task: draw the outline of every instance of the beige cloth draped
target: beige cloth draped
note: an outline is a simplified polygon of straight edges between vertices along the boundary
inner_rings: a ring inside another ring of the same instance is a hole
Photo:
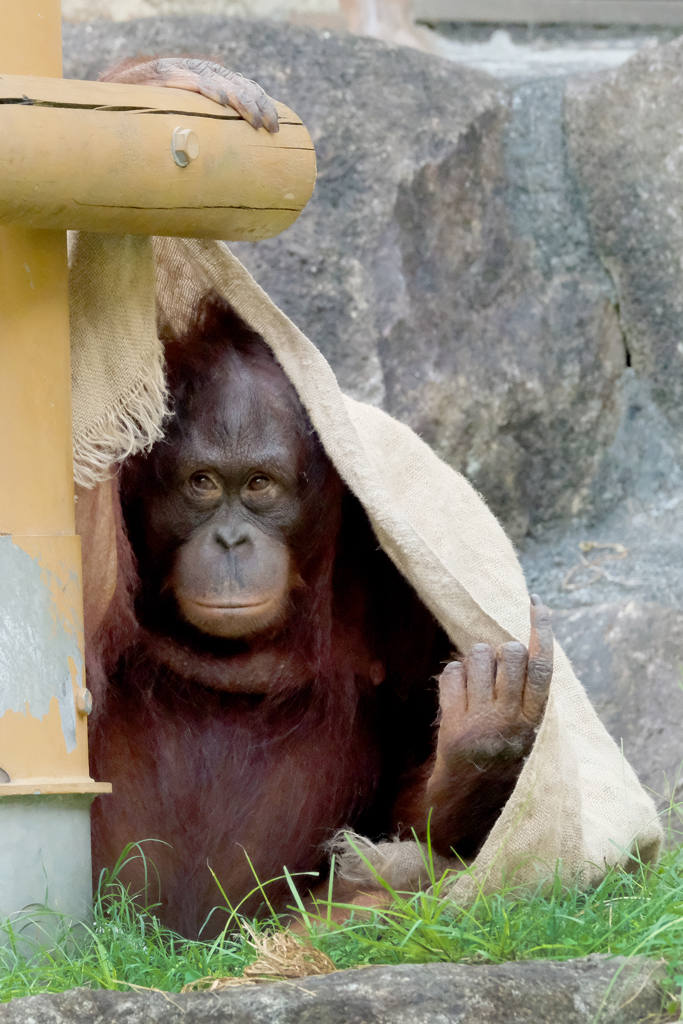
[[[272,302],[223,243],[209,241],[80,235],[71,243],[74,445],[77,482],[88,487],[106,476],[112,464],[158,439],[165,406],[162,347],[156,335],[155,318],[183,327],[199,296],[213,288],[266,340],[295,387],[337,471],[364,506],[381,545],[460,650],[467,652],[476,641],[497,645],[514,638],[529,643],[529,600],[522,571],[507,536],[470,484],[438,458],[410,429],[381,411],[345,396],[321,353]],[[626,862],[633,853],[648,861],[656,857],[663,835],[653,803],[598,719],[562,650],[556,645],[556,665],[546,714],[515,790],[475,862],[473,874],[455,881],[451,894],[461,899],[480,884],[490,891],[506,883],[532,884],[559,864],[564,878],[590,882],[600,878],[608,865]],[[372,849],[371,860],[391,872],[394,883],[409,882],[422,860],[415,843],[386,843]]]

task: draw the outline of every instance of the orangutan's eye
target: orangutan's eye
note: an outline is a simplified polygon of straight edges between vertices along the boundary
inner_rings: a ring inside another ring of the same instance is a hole
[[[190,480],[191,487],[194,492],[204,497],[214,494],[220,491],[220,486],[216,480],[206,473],[198,472],[193,475]]]
[[[247,488],[249,491],[256,492],[266,490],[272,483],[271,478],[263,474],[256,474],[250,478],[247,484]]]

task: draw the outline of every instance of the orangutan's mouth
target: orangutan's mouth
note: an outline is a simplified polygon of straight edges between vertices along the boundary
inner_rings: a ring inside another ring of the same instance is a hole
[[[228,603],[210,603],[195,601],[190,602],[197,607],[208,610],[224,611],[229,610],[233,611],[246,610],[253,610],[265,607],[272,603],[272,599],[266,599],[265,601],[261,601],[250,603],[242,603],[238,604]]]

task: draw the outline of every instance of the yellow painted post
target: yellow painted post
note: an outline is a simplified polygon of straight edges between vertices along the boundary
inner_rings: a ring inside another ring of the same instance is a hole
[[[84,677],[80,542],[74,531],[66,233],[3,225],[0,229],[0,609],[0,919],[19,913],[27,904],[44,904],[70,916],[82,916],[90,901],[89,807],[95,793],[109,790],[89,778],[86,727],[88,700]],[[60,0],[0,0],[0,73],[62,77]]]
[[[276,235],[295,220],[310,197],[315,183],[315,154],[310,137],[297,115],[278,103],[281,130],[276,136],[252,129],[233,112],[194,94],[156,88],[62,81],[60,0],[0,0],[0,132],[3,142],[0,164],[0,942],[2,921],[42,902],[70,917],[83,917],[91,900],[89,810],[93,797],[112,788],[89,778],[86,725],[90,696],[85,688],[80,540],[75,534],[71,431],[70,362],[66,229],[255,240]]]

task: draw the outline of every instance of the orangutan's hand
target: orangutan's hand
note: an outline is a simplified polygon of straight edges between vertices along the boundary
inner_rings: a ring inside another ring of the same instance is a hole
[[[441,715],[437,745],[435,775],[450,775],[460,771],[465,762],[482,770],[523,759],[532,749],[536,729],[543,716],[553,670],[553,637],[548,610],[536,595],[531,596],[531,630],[529,650],[516,640],[506,643],[495,652],[487,644],[476,644],[463,662],[452,662],[446,666],[439,680]]]
[[[155,85],[197,92],[214,101],[235,110],[256,129],[265,126],[271,134],[279,131],[278,115],[274,103],[259,85],[236,72],[229,71],[219,64],[196,58],[168,58],[128,62],[106,72],[100,77],[100,81],[128,84]]]

